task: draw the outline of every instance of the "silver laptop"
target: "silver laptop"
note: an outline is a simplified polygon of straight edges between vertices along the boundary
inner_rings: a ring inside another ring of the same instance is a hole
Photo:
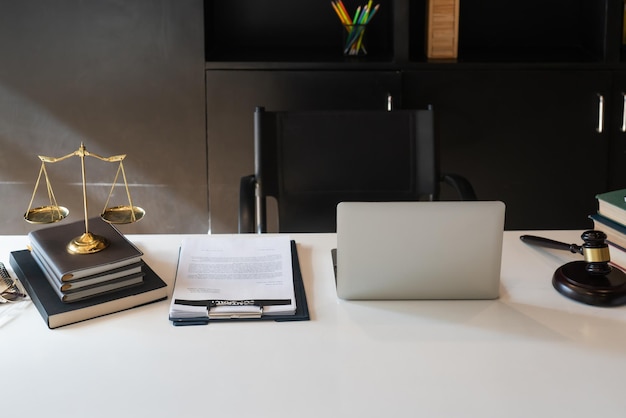
[[[383,300],[402,299],[496,299],[499,295],[502,243],[505,213],[505,203],[497,201],[456,201],[452,202],[341,202],[337,208],[337,248],[333,255],[335,265],[337,293],[341,299]]]

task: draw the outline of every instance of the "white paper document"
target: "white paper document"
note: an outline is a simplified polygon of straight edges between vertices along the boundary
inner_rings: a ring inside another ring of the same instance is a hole
[[[170,319],[209,318],[233,318],[266,315],[280,315],[295,314],[296,308],[292,266],[291,243],[289,236],[255,235],[207,235],[184,239],[181,245],[179,260],[170,311]]]

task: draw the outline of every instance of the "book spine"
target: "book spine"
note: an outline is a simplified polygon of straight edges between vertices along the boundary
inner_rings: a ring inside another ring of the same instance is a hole
[[[589,216],[594,222],[607,228],[617,231],[618,233],[626,235],[626,226],[623,225],[605,216],[598,213],[599,214],[594,214]]]

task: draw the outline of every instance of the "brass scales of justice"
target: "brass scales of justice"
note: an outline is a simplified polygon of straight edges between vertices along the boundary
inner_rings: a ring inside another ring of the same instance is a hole
[[[106,238],[89,232],[85,160],[86,155],[102,161],[112,163],[119,162],[116,174],[102,212],[100,216],[105,221],[112,224],[124,224],[136,222],[143,218],[145,212],[141,207],[133,206],[123,165],[123,161],[126,155],[116,155],[108,157],[103,157],[87,151],[82,142],[79,149],[67,155],[59,157],[38,156],[41,161],[41,167],[29,205],[24,217],[27,222],[34,224],[44,224],[53,223],[63,220],[69,213],[69,209],[58,205],[46,170],[46,163],[56,163],[78,155],[81,160],[83,203],[84,211],[85,233],[72,239],[67,245],[67,251],[72,254],[90,254],[98,252],[108,247],[109,243]],[[121,171],[127,197],[128,205],[108,207],[112,195],[117,182]],[[33,203],[43,173],[45,181],[49,200],[49,205],[32,208]]]

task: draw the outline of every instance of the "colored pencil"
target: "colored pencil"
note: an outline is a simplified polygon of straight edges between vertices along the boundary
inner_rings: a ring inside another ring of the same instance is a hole
[[[344,54],[351,55],[358,55],[361,50],[365,55],[367,52],[363,44],[363,39],[366,25],[368,24],[379,9],[379,3],[372,9],[372,0],[369,0],[367,4],[360,6],[355,10],[354,17],[350,16],[342,0],[331,0],[331,4],[340,21],[348,33],[346,43],[344,49]]]

